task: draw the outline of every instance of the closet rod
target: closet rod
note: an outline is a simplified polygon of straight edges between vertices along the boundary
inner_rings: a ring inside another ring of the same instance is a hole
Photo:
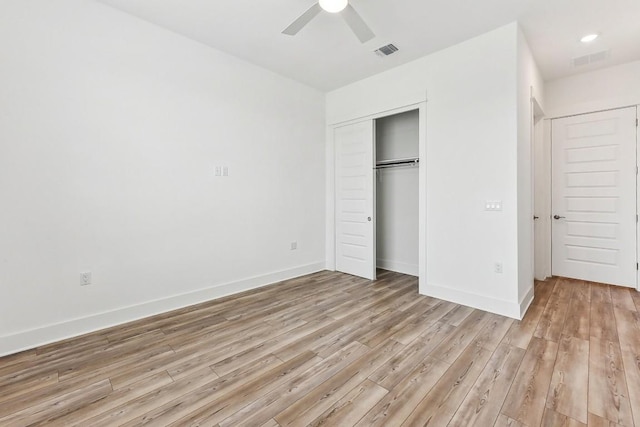
[[[393,167],[406,166],[417,166],[419,163],[419,158],[411,158],[409,159],[401,159],[381,161],[376,163],[375,169],[380,169]]]

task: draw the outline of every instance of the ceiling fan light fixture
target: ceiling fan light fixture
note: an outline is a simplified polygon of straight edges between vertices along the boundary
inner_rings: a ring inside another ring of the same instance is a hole
[[[340,12],[345,9],[348,4],[348,0],[319,0],[319,4],[322,9],[330,13],[336,13]]]
[[[580,41],[583,43],[589,43],[595,40],[599,37],[599,34],[595,33],[591,34],[589,34],[582,37]]]

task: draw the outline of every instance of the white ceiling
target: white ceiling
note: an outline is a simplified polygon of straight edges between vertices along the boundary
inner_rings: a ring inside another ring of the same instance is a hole
[[[280,34],[284,28],[313,4],[312,0],[99,0],[104,3],[185,36],[322,90],[331,90],[455,44],[516,20],[520,22],[546,80],[640,59],[640,0],[350,0],[352,4],[376,34],[376,38],[364,44],[360,43],[339,16],[323,12],[294,37]],[[572,66],[572,58],[599,51],[610,48],[610,57],[605,61],[578,68]],[[372,50],[389,43],[393,43],[401,50],[389,57],[379,58]],[[580,37],[591,32],[601,33],[601,38],[589,45],[579,43]]]

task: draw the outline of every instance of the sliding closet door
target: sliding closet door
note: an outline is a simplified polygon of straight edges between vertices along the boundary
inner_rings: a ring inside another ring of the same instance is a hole
[[[334,129],[334,139],[336,155],[336,270],[373,280],[376,276],[375,259],[374,191],[373,165],[374,133],[374,123],[372,119],[354,124],[340,127]]]

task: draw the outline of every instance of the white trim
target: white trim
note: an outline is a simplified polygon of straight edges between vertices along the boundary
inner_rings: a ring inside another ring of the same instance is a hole
[[[551,215],[551,156],[550,137],[546,136],[550,129],[550,120],[547,120],[542,109],[534,98],[534,107],[537,112],[532,126],[533,168],[534,197],[533,212],[539,217],[534,223],[534,232],[533,236],[534,246],[534,279],[543,280],[551,276],[551,225],[550,221]],[[542,155],[538,158],[538,154]]]
[[[426,105],[426,99],[425,101],[417,103],[410,104],[403,106],[387,110],[364,116],[329,124],[329,128],[331,129],[348,125],[365,121],[370,120],[374,120],[399,114],[420,109],[420,107]]]
[[[525,278],[530,285],[533,285],[535,280],[535,246],[536,230],[534,216],[536,215],[535,192],[536,164],[535,166],[535,143],[536,127],[537,123],[544,123],[541,121],[544,114],[542,108],[538,102],[534,95],[534,87],[530,85],[529,116],[529,135],[528,146],[529,150],[528,157],[530,170],[529,171],[529,186],[530,198],[529,229],[530,235],[529,242],[529,269],[530,277]],[[520,292],[521,280],[519,276],[518,292]]]
[[[545,177],[547,180],[546,208],[545,212],[547,225],[546,230],[546,263],[545,280],[550,277],[552,277],[552,272],[553,268],[552,263],[552,223],[551,219],[553,206],[552,205],[553,182],[552,181],[552,120],[545,118],[543,128],[543,145],[545,152]]]
[[[326,170],[325,221],[325,255],[326,269],[330,271],[335,271],[336,259],[336,240],[335,235],[336,231],[335,216],[335,155],[334,132],[334,126],[326,126]]]
[[[418,263],[419,291],[421,294],[420,283],[427,283],[427,187],[427,120],[427,100],[419,104],[419,150],[420,166],[418,172],[419,177],[418,200],[418,213],[419,217],[418,226],[419,239],[418,243],[419,247],[418,252]]]
[[[67,321],[0,337],[0,357],[66,339],[159,314],[264,286],[324,270],[325,262],[314,263],[244,279],[234,282],[214,286],[187,293],[130,306]]]
[[[628,105],[620,106],[612,106],[604,107],[590,111],[583,111],[579,110],[573,113],[557,114],[553,116],[547,117],[552,120],[578,116],[591,114],[596,113],[612,111],[628,108],[636,107],[640,104],[633,103]]]
[[[448,287],[429,284],[420,289],[420,292],[429,296],[451,302],[471,307],[485,311],[520,320],[522,319],[522,309],[526,304],[519,304],[512,301],[489,297],[483,295],[462,291]],[[532,293],[528,291],[527,296]]]
[[[534,286],[532,286],[529,290],[525,295],[520,302],[520,315],[519,320],[522,320],[527,311],[534,299]]]
[[[552,201],[553,193],[553,158],[552,154],[553,134],[552,128],[554,120],[596,113],[619,110],[629,108],[636,108],[636,120],[640,120],[640,104],[635,102],[630,105],[618,106],[611,103],[595,103],[599,106],[590,111],[580,110],[573,107],[566,110],[572,112],[558,113],[545,118],[545,123],[549,124],[545,128],[544,142],[549,153],[549,159],[548,163],[549,171],[549,205],[550,207],[549,216],[551,216],[553,209]],[[548,277],[553,277],[553,271],[552,254],[553,250],[552,227],[550,222],[549,231],[549,241],[548,245],[549,253],[549,266]],[[636,215],[640,214],[640,174],[636,174]],[[640,264],[640,225],[636,221],[636,262]],[[639,127],[636,125],[636,168],[640,167],[640,150],[638,146],[640,142]],[[640,292],[640,270],[637,269],[636,278],[636,287],[630,289],[635,289]]]
[[[580,103],[551,108],[551,111],[547,111],[547,118],[552,119],[561,118],[598,112],[620,109],[640,105],[640,100],[635,96],[630,96],[630,97],[602,100]]]
[[[368,120],[373,120],[401,113],[415,110],[419,110],[419,155],[420,161],[419,172],[419,206],[418,210],[419,220],[418,278],[420,283],[426,283],[426,251],[427,233],[426,229],[427,211],[427,173],[426,168],[427,160],[426,156],[427,150],[427,102],[425,93],[424,101],[386,110],[380,112],[335,123],[327,123],[326,148],[327,159],[326,164],[327,177],[326,182],[326,230],[325,234],[326,242],[325,252],[326,256],[326,269],[335,272],[336,248],[335,229],[335,151],[334,132],[335,128]],[[421,294],[425,294],[422,288],[418,288]]]
[[[426,91],[418,96],[417,102],[412,102],[399,107],[391,107],[387,109],[360,116],[351,117],[347,119],[338,119],[335,121],[327,121],[327,125],[330,127],[337,127],[354,123],[366,120],[373,120],[402,113],[405,112],[414,110],[428,101],[427,97],[427,93]]]
[[[419,274],[419,266],[415,264],[411,264],[407,263],[390,260],[382,259],[377,259],[376,267],[382,269],[404,274],[415,276],[417,277]]]
[[[637,172],[640,167],[640,150],[638,146],[640,143],[640,133],[638,123],[640,119],[640,105],[636,105],[636,162]],[[640,224],[637,219],[636,224],[636,262],[640,264]],[[636,175],[636,215],[640,214],[640,175],[638,172]],[[640,292],[640,271],[637,266],[636,281],[636,290]]]

